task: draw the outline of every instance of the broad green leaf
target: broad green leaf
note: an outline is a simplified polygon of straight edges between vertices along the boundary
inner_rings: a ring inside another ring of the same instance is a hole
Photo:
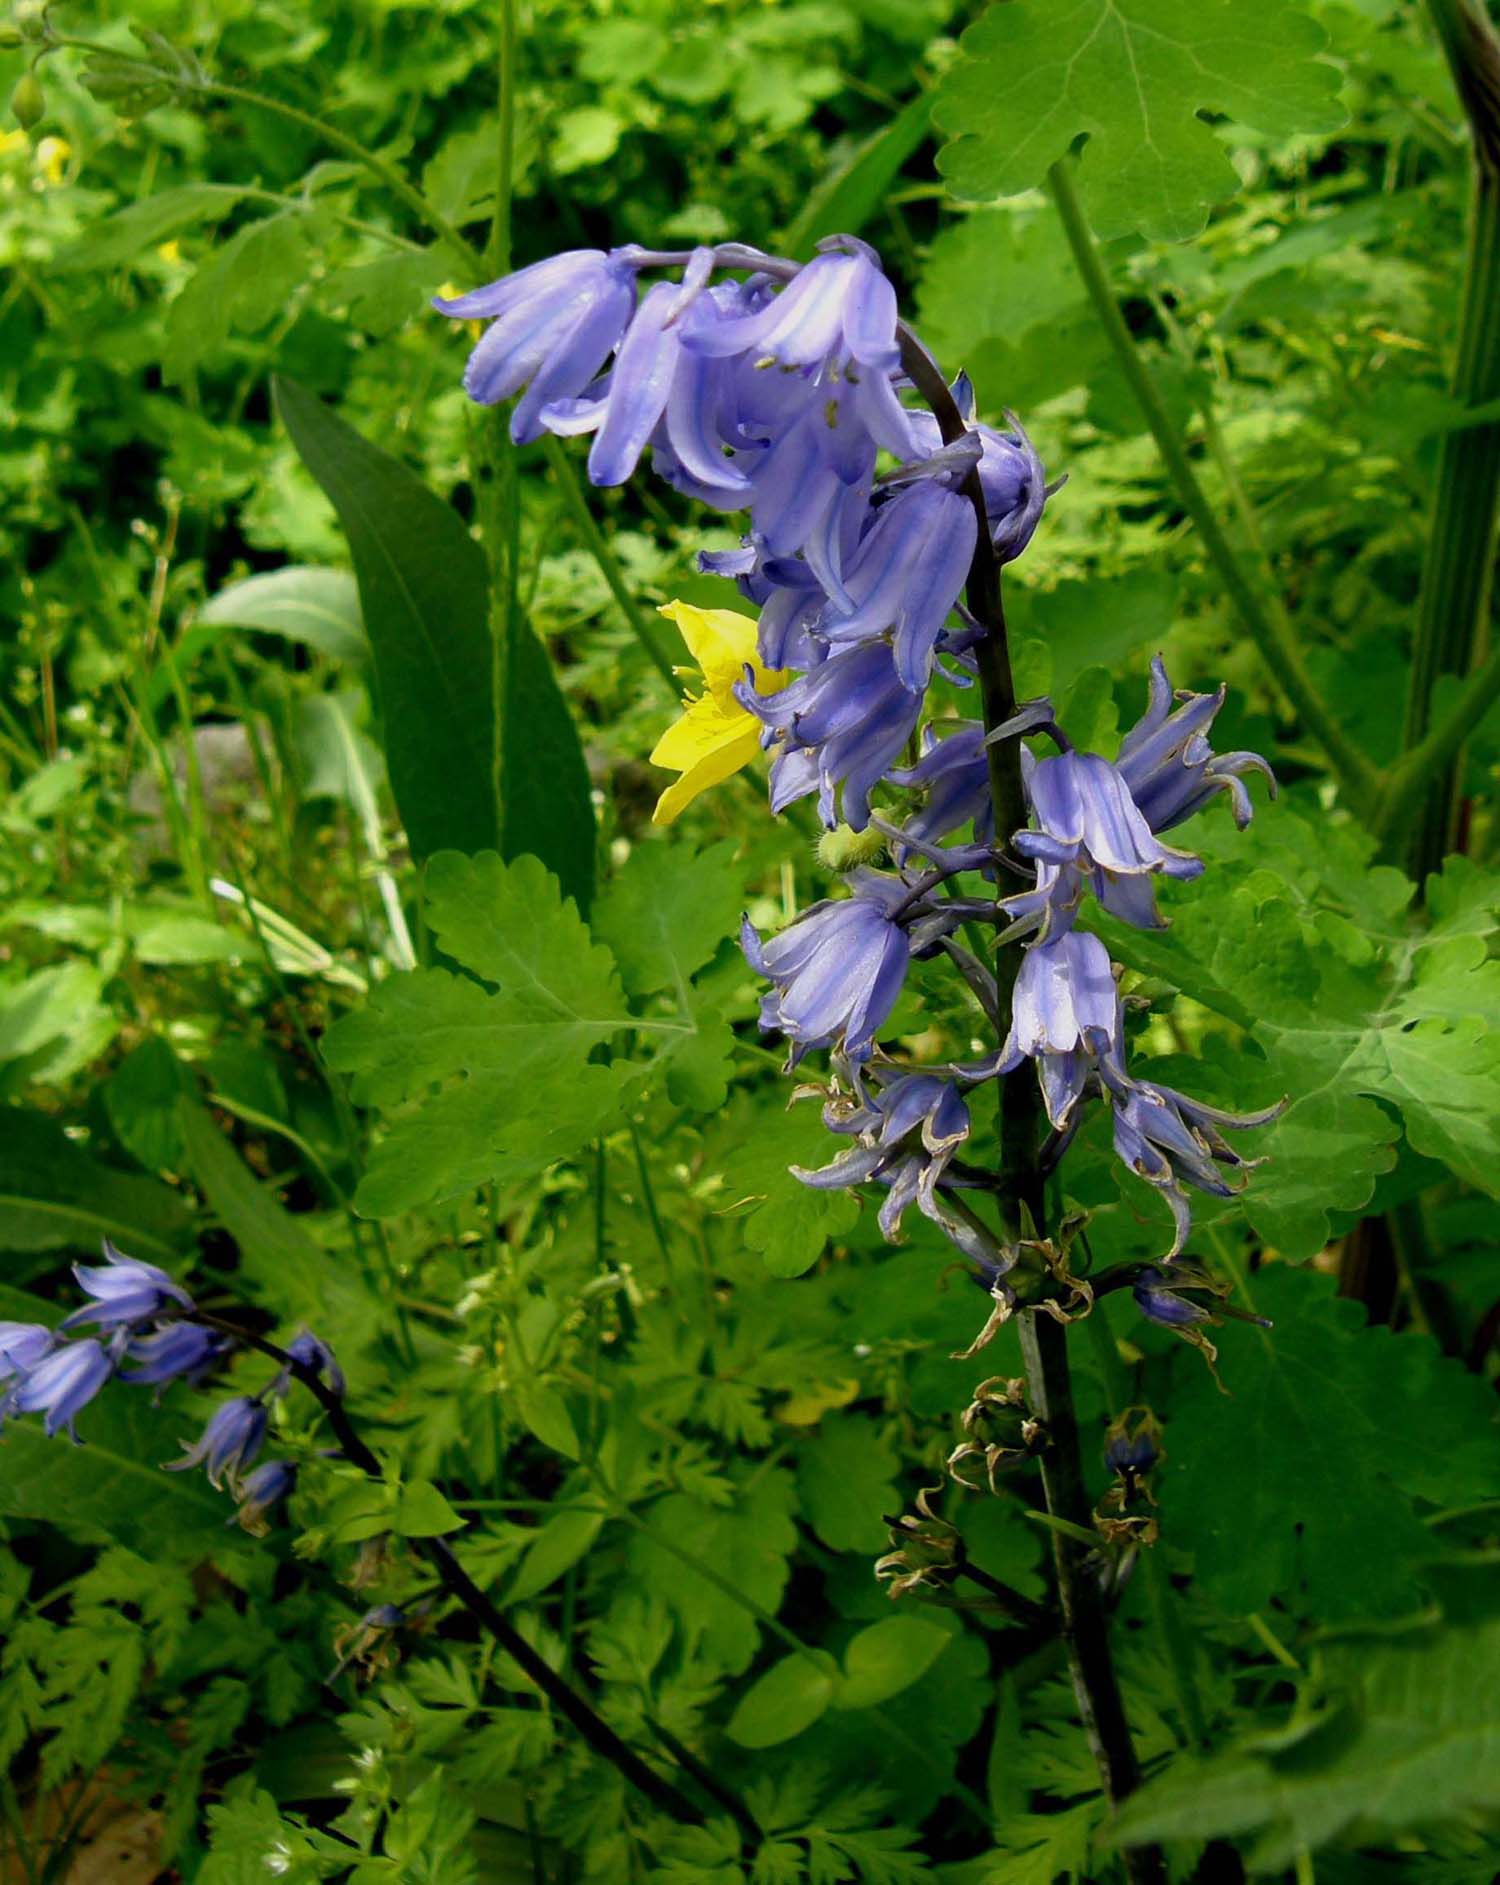
[[[761,1253],[771,1275],[788,1278],[800,1275],[818,1261],[829,1240],[849,1231],[859,1216],[859,1200],[847,1191],[814,1189],[790,1175],[792,1163],[813,1169],[832,1160],[840,1146],[823,1126],[816,1108],[804,1102],[788,1111],[772,1111],[743,1099],[728,1113],[704,1149],[709,1168],[722,1173],[722,1208],[743,1211],[743,1232],[746,1246]]]
[[[671,1493],[653,1503],[647,1511],[651,1530],[725,1581],[753,1606],[774,1614],[780,1606],[798,1536],[787,1511],[795,1498],[787,1470],[762,1466],[738,1484],[730,1506],[712,1506],[686,1493]],[[698,1657],[734,1675],[745,1670],[755,1656],[760,1629],[752,1610],[648,1537],[636,1534],[631,1539],[626,1552],[631,1571],[657,1593],[682,1624],[687,1659]]]
[[[581,1455],[577,1432],[565,1398],[554,1384],[534,1380],[517,1381],[511,1393],[515,1410],[526,1427],[543,1445],[569,1458],[576,1459]]]
[[[789,1653],[761,1674],[738,1702],[725,1729],[730,1739],[745,1748],[758,1749],[779,1745],[799,1735],[826,1711],[835,1694],[836,1674],[831,1658],[818,1654]]]
[[[1327,36],[1298,0],[1011,0],[993,7],[962,38],[963,57],[940,88],[936,121],[953,139],[939,155],[939,167],[957,196],[978,201],[1038,187],[1079,136],[1087,137],[1078,173],[1089,220],[1104,238],[1133,232],[1173,241],[1197,235],[1213,205],[1235,193],[1239,182],[1225,145],[1199,114],[1213,110],[1275,137],[1335,130],[1342,121],[1337,68],[1320,60]]]
[[[685,980],[708,962],[723,941],[736,932],[745,884],[730,840],[695,855],[683,844],[660,841],[637,844],[624,866],[601,895],[592,919],[593,932],[613,951],[627,993],[637,997],[665,989],[681,993]]]
[[[779,252],[801,260],[810,259],[820,238],[831,233],[858,234],[881,209],[886,194],[904,165],[927,137],[934,94],[926,91],[915,96],[888,122],[827,173],[811,191],[778,245]]]
[[[586,906],[593,884],[594,820],[581,746],[544,649],[520,617],[509,624],[497,806],[495,732],[488,576],[484,555],[456,513],[399,462],[370,445],[305,388],[277,379],[276,404],[302,459],[334,504],[349,540],[384,721],[384,743],[392,790],[412,847],[420,859],[448,846],[473,852],[496,846],[509,857],[531,851],[559,875],[566,889]]]
[[[358,718],[365,699],[358,689],[304,696],[295,703],[293,735],[301,776],[301,791],[303,799],[332,798],[352,808],[364,830],[379,833],[378,786],[384,770],[379,750],[359,727]]]
[[[33,1054],[75,1029],[97,1004],[104,978],[98,969],[76,960],[44,968],[16,983],[0,988],[0,1061],[20,1059]]]
[[[1247,1857],[1252,1874],[1283,1876],[1299,1854],[1346,1839],[1367,1847],[1387,1845],[1427,1831],[1468,1824],[1500,1807],[1500,1621],[1490,1616],[1467,1622],[1425,1621],[1396,1634],[1337,1637],[1321,1653],[1314,1672],[1328,1698],[1318,1715],[1278,1736],[1258,1733],[1207,1762],[1177,1762],[1124,1807],[1116,1828],[1121,1842],[1254,1835]],[[1471,1875],[1477,1880],[1491,1871],[1481,1860]]]
[[[681,844],[658,842],[638,845],[602,895],[593,916],[593,930],[614,952],[627,991],[636,998],[667,992],[674,1018],[686,1024],[679,1032],[660,1036],[660,1061],[672,1100],[697,1112],[714,1112],[725,1103],[734,1039],[721,1007],[730,989],[692,980],[735,930],[742,905],[743,874],[734,861],[734,845],[726,841],[696,855]]]
[[[898,1467],[888,1435],[881,1426],[848,1412],[832,1423],[824,1423],[817,1435],[798,1455],[798,1489],[804,1514],[821,1541],[835,1551],[873,1551],[882,1547],[888,1533],[882,1517],[894,1513],[900,1502],[895,1483]]]
[[[1444,1362],[1426,1338],[1363,1328],[1364,1309],[1334,1296],[1332,1279],[1275,1265],[1253,1278],[1253,1307],[1274,1320],[1269,1331],[1231,1325],[1220,1336],[1220,1371],[1234,1399],[1226,1402],[1205,1370],[1192,1366],[1173,1408],[1172,1432],[1192,1437],[1179,1446],[1170,1436],[1162,1490],[1173,1540],[1193,1550],[1197,1577],[1218,1605],[1237,1614],[1263,1609],[1274,1595],[1293,1610],[1329,1618],[1392,1613],[1412,1604],[1434,1541],[1412,1512],[1412,1491],[1440,1498],[1462,1485],[1475,1492],[1500,1483],[1500,1452],[1493,1402],[1458,1363]]]
[[[402,1486],[390,1519],[390,1528],[397,1536],[421,1538],[446,1534],[463,1528],[464,1521],[437,1487],[428,1481],[417,1481]]]
[[[91,226],[85,238],[69,246],[49,262],[50,269],[61,272],[113,268],[199,223],[224,220],[240,202],[246,192],[236,186],[220,183],[199,182],[164,191],[129,205]]]
[[[357,583],[347,570],[293,566],[248,578],[216,593],[197,614],[197,625],[254,630],[305,643],[337,660],[359,662],[368,658],[370,650],[360,611]]]
[[[188,1095],[178,1101],[178,1121],[187,1165],[217,1219],[239,1247],[241,1274],[253,1287],[256,1294],[288,1316],[316,1313],[324,1301],[322,1282],[331,1264],[328,1256],[247,1167],[201,1105]]]
[[[0,1250],[97,1252],[101,1239],[109,1236],[128,1253],[159,1262],[173,1258],[190,1240],[190,1214],[180,1195],[153,1179],[118,1171],[97,1162],[52,1119],[20,1108],[7,1108],[0,1117]]]
[[[78,1418],[79,1447],[61,1435],[48,1439],[38,1416],[19,1416],[7,1421],[0,1457],[0,1515],[44,1521],[78,1537],[106,1537],[131,1548],[155,1554],[204,1556],[223,1549],[235,1506],[227,1494],[215,1493],[200,1471],[163,1472],[163,1465],[181,1457],[182,1442],[195,1439],[207,1415],[198,1400],[178,1387],[160,1408],[152,1405],[151,1389],[110,1382]],[[7,1311],[14,1308],[15,1296],[7,1296]]]
[[[577,910],[534,856],[506,864],[492,852],[469,859],[447,851],[430,860],[424,889],[428,924],[443,950],[493,988],[433,968],[393,976],[375,990],[365,1008],[337,1023],[324,1039],[331,1066],[355,1076],[358,1098],[388,1106],[419,1099],[422,1104],[398,1117],[377,1147],[358,1193],[359,1207],[379,1216],[544,1167],[595,1136],[609,1118],[625,1085],[642,1074],[638,1064],[588,1062],[590,1051],[630,1024],[610,952],[593,942]]]
[[[244,226],[206,257],[169,306],[162,375],[168,385],[178,385],[223,345],[232,330],[253,331],[265,325],[285,307],[308,265],[309,218],[298,211],[265,216]]]
[[[182,1151],[182,1138],[177,1113],[178,1098],[190,1090],[190,1079],[163,1036],[151,1034],[124,1059],[102,1088],[103,1102],[116,1136],[147,1171],[158,1172],[178,1164]]]
[[[606,1515],[598,1509],[577,1509],[557,1512],[548,1518],[527,1550],[514,1579],[506,1591],[506,1603],[517,1604],[539,1594],[548,1588],[587,1553],[604,1525]]]
[[[867,1627],[853,1638],[844,1651],[844,1676],[835,1700],[840,1708],[859,1709],[879,1705],[917,1681],[951,1644],[954,1634],[939,1624],[916,1615],[895,1615]]]

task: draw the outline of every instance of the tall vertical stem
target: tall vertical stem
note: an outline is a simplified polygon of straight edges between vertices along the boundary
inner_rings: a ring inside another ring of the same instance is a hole
[[[1114,1808],[1139,1785],[1140,1774],[1111,1652],[1107,1620],[1098,1585],[1086,1567],[1087,1548],[1077,1539],[1055,1528],[1051,1535],[1061,1617],[1079,1710],[1108,1800]],[[1064,1323],[1024,1307],[1017,1313],[1031,1411],[1046,1428],[1047,1444],[1040,1461],[1047,1512],[1090,1535],[1091,1510],[1083,1472]],[[998,1205],[1007,1239],[1044,1235],[1044,1185],[1039,1163],[1041,1091],[1031,1068],[999,1079],[1000,1139]],[[1017,705],[1000,580],[976,468],[963,487],[976,511],[978,535],[966,593],[968,608],[987,633],[975,648],[985,724],[990,729],[1012,718]],[[987,747],[997,842],[1003,843],[1027,822],[1018,739],[1007,739]],[[961,439],[967,428],[946,382],[914,337],[902,330],[903,366],[937,417],[945,444]],[[1130,1885],[1162,1885],[1166,1873],[1158,1847],[1139,1847],[1121,1854]],[[1009,1028],[1020,950],[1001,949],[996,964],[1000,1033]]]
[[[1449,430],[1443,440],[1419,600],[1404,742],[1408,751],[1420,744],[1433,722],[1434,690],[1443,675],[1466,676],[1484,655],[1500,513],[1500,423]],[[1428,0],[1428,9],[1450,66],[1472,132],[1472,189],[1458,340],[1452,380],[1454,400],[1470,408],[1500,398],[1500,39],[1473,0]],[[1439,866],[1455,835],[1462,761],[1459,750],[1428,787],[1408,842],[1407,863],[1419,882]]]

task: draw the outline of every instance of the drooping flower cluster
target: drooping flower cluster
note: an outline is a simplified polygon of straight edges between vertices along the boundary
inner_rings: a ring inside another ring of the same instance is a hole
[[[984,1185],[956,1154],[971,1130],[966,1088],[1034,1062],[1058,1157],[1093,1099],[1109,1108],[1119,1158],[1166,1199],[1175,1229],[1163,1266],[1178,1259],[1191,1225],[1188,1187],[1223,1195],[1241,1158],[1223,1136],[1271,1116],[1228,1114],[1128,1072],[1116,975],[1103,942],[1077,923],[1087,897],[1132,926],[1157,927],[1156,879],[1197,877],[1203,862],[1161,838],[1223,792],[1242,827],[1252,815],[1244,774],[1269,769],[1253,753],[1214,754],[1207,736],[1224,695],[1175,694],[1159,656],[1152,664],[1148,709],[1113,759],[1073,749],[1047,702],[1031,702],[1004,729],[927,713],[934,682],[970,687],[985,626],[962,602],[976,554],[997,567],[1025,551],[1054,487],[1018,421],[1002,432],[977,423],[967,379],[948,384],[899,315],[876,252],[852,236],[834,236],[802,267],[736,243],[672,253],[630,247],[559,255],[437,307],[452,317],[492,321],[470,357],[465,385],[484,404],[518,395],[512,437],[593,433],[588,474],[597,485],[623,482],[649,447],[653,468],[673,488],[717,511],[749,513],[739,549],[701,556],[700,567],[734,580],[758,619],[671,605],[700,662],[708,690],[653,755],[683,775],[657,808],[661,822],[742,762],[755,738],[769,753],[772,810],[813,795],[825,828],[888,840],[894,871],[868,868],[873,846],[847,877],[847,896],[817,903],[770,941],[745,922],[743,952],[769,983],[761,1025],[787,1038],[792,1066],[817,1049],[832,1053],[824,1123],[853,1142],[828,1166],[798,1173],[811,1186],[883,1185],[880,1227],[894,1240],[910,1203],[938,1224],[993,1289],[1016,1256],[957,1194]],[[1000,945],[1024,948],[1003,1047],[982,1064],[924,1071],[892,1061],[879,1046],[913,960],[944,950],[991,1016],[1001,1012],[995,977],[955,939],[960,923],[1000,913]],[[1055,751],[1020,753],[1030,824],[997,832],[988,749],[998,737],[1047,739]],[[1025,880],[997,905],[954,893],[950,880],[973,870]],[[681,273],[640,290],[639,275],[657,268]],[[888,806],[906,795],[904,823]]]
[[[102,1266],[75,1265],[74,1275],[89,1301],[52,1329],[40,1324],[0,1321],[0,1426],[17,1415],[41,1413],[48,1437],[64,1432],[77,1444],[76,1418],[111,1379],[154,1387],[158,1396],[176,1379],[195,1385],[226,1359],[235,1346],[233,1337],[200,1321],[192,1298],[159,1266],[124,1255],[106,1238]],[[264,1531],[266,1515],[292,1492],[298,1471],[294,1461],[270,1460],[251,1470],[267,1435],[270,1403],[285,1395],[299,1370],[341,1392],[344,1380],[332,1352],[316,1335],[304,1330],[286,1346],[287,1362],[262,1390],[223,1401],[210,1416],[202,1433],[167,1470],[203,1467],[216,1490],[226,1484],[238,1500],[237,1520],[250,1531]],[[72,1329],[94,1325],[96,1335],[67,1339]]]

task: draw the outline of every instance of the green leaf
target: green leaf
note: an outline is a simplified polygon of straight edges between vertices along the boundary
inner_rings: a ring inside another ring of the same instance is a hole
[[[472,858],[441,852],[429,862],[424,890],[428,924],[445,952],[492,987],[433,968],[393,976],[375,990],[365,1008],[335,1024],[324,1039],[331,1066],[355,1076],[358,1098],[388,1106],[415,1099],[422,1103],[396,1120],[376,1149],[358,1193],[359,1208],[380,1216],[542,1168],[595,1136],[612,1114],[625,1084],[641,1076],[640,1066],[586,1062],[590,1050],[630,1024],[609,951],[593,943],[576,909],[536,858],[524,856],[507,865],[491,851]]]
[[[290,380],[276,380],[277,407],[302,459],[336,507],[350,545],[385,726],[384,744],[391,784],[413,851],[422,859],[447,846],[473,852],[496,847],[507,857],[532,852],[559,875],[568,891],[586,905],[593,885],[594,819],[579,738],[543,648],[519,615],[508,627],[507,695],[500,718],[502,746],[497,806],[488,573],[483,553],[455,512],[400,463],[366,442],[317,398]]]
[[[1279,1735],[1257,1734],[1207,1763],[1182,1759],[1125,1805],[1115,1828],[1121,1842],[1249,1836],[1248,1867],[1255,1874],[1284,1874],[1299,1854],[1347,1839],[1367,1848],[1405,1842],[1409,1835],[1465,1825],[1500,1808],[1500,1621],[1491,1616],[1465,1623],[1425,1622],[1396,1635],[1351,1635],[1328,1644],[1314,1672],[1328,1698],[1322,1708]],[[1490,1868],[1481,1862],[1471,1876],[1488,1876]]]
[[[852,1638],[844,1653],[844,1677],[835,1700],[840,1708],[861,1709],[879,1705],[919,1680],[954,1640],[951,1632],[938,1624],[915,1615],[896,1615],[871,1625]]]
[[[576,1429],[564,1397],[556,1385],[532,1380],[515,1382],[512,1397],[516,1412],[529,1431],[545,1446],[571,1459],[580,1458],[580,1447]]]
[[[150,1390],[112,1383],[78,1417],[79,1447],[62,1436],[47,1437],[38,1418],[21,1416],[6,1422],[0,1489],[0,1515],[44,1521],[76,1536],[103,1536],[151,1555],[221,1552],[234,1506],[227,1496],[213,1492],[200,1472],[168,1473],[161,1466],[181,1456],[181,1441],[195,1438],[205,1416],[192,1398],[178,1391],[160,1408],[152,1406]]]
[[[936,121],[952,138],[937,164],[957,196],[978,201],[1037,188],[1078,137],[1087,136],[1078,177],[1090,220],[1103,238],[1137,232],[1177,241],[1197,235],[1213,205],[1235,193],[1239,182],[1225,145],[1199,113],[1217,111],[1275,137],[1335,130],[1343,120],[1337,69],[1319,58],[1327,43],[1324,31],[1297,0],[1065,0],[1010,0],[989,10],[962,38],[964,57],[941,86]]]
[[[737,1590],[751,1605],[774,1614],[779,1607],[789,1574],[789,1559],[798,1537],[787,1511],[795,1495],[787,1471],[762,1467],[736,1486],[729,1506],[712,1506],[686,1493],[670,1493],[650,1506],[650,1528]],[[755,1656],[760,1628],[751,1610],[647,1537],[636,1534],[628,1546],[628,1565],[682,1622],[688,1663],[696,1657],[734,1674],[742,1672]]]
[[[158,1172],[175,1165],[182,1155],[182,1138],[177,1116],[178,1099],[191,1088],[188,1075],[162,1035],[150,1035],[122,1062],[102,1088],[104,1105],[117,1138],[147,1171]]]
[[[213,1212],[239,1248],[241,1273],[259,1295],[288,1316],[316,1313],[324,1302],[323,1283],[331,1264],[328,1256],[250,1171],[196,1099],[186,1095],[179,1101],[177,1117],[187,1165]]]
[[[834,1551],[873,1551],[885,1544],[887,1529],[881,1519],[896,1510],[900,1503],[895,1484],[898,1467],[888,1435],[883,1428],[857,1414],[845,1413],[822,1424],[816,1438],[798,1454],[798,1489],[804,1513],[820,1539]]]
[[[368,658],[370,650],[360,610],[358,590],[354,577],[344,570],[306,566],[293,566],[246,579],[216,593],[197,614],[196,625],[249,629],[304,643],[339,661],[360,662]]]
[[[517,1604],[539,1594],[550,1586],[589,1551],[605,1522],[605,1514],[596,1508],[559,1511],[547,1519],[528,1548],[515,1577],[506,1592],[507,1604]]]
[[[242,200],[245,191],[230,184],[201,182],[163,191],[125,207],[89,227],[86,237],[64,249],[48,263],[51,270],[61,272],[112,268],[169,239],[197,223],[223,220]]]
[[[443,1535],[463,1528],[464,1521],[437,1487],[428,1481],[418,1481],[402,1486],[390,1519],[390,1529],[399,1536],[417,1538]]]
[[[923,91],[818,181],[782,237],[777,251],[800,260],[810,259],[820,238],[832,232],[859,233],[879,211],[894,180],[928,134],[934,94]]]
[[[306,215],[291,212],[262,217],[239,230],[205,259],[169,306],[162,375],[168,385],[178,385],[223,345],[232,330],[256,331],[282,312],[307,267],[309,227]]]
[[[591,921],[595,935],[613,951],[627,993],[637,997],[666,989],[682,994],[686,979],[703,966],[736,929],[744,891],[744,876],[735,862],[735,844],[725,840],[696,855],[681,844],[661,841],[638,844],[601,896]]]
[[[21,1109],[6,1109],[0,1117],[0,1249],[15,1251],[97,1251],[102,1237],[114,1239],[127,1253],[158,1261],[175,1256],[189,1242],[190,1214],[180,1195],[153,1179],[114,1170],[95,1161],[51,1118]]]
[[[775,1746],[794,1738],[822,1716],[835,1696],[836,1674],[830,1658],[793,1652],[768,1668],[739,1700],[725,1729],[730,1739],[745,1748],[760,1749]]]
[[[1413,1490],[1439,1497],[1458,1487],[1469,1498],[1500,1482],[1493,1402],[1457,1362],[1444,1363],[1426,1338],[1363,1328],[1362,1306],[1335,1297],[1333,1279],[1276,1265],[1256,1274],[1253,1307],[1274,1320],[1270,1331],[1231,1325],[1219,1339],[1221,1372],[1234,1400],[1226,1403],[1206,1371],[1193,1365],[1174,1409],[1173,1430],[1191,1436],[1191,1444],[1169,1445],[1162,1485],[1174,1539],[1194,1552],[1197,1578],[1221,1607],[1240,1614],[1263,1609],[1274,1596],[1293,1609],[1329,1618],[1392,1613],[1414,1602],[1433,1540],[1411,1510]]]
[[[787,1169],[795,1163],[812,1169],[828,1162],[839,1149],[814,1108],[804,1104],[790,1110],[770,1109],[746,1097],[729,1112],[704,1148],[708,1168],[722,1172],[726,1207],[744,1210],[744,1242],[762,1254],[771,1275],[786,1278],[801,1275],[820,1259],[828,1240],[847,1232],[859,1218],[859,1200],[848,1192],[820,1190],[802,1184]]]
[[[44,968],[12,985],[0,989],[0,1061],[25,1058],[76,1029],[82,1018],[97,1004],[104,978],[99,970],[84,962],[75,960]]]

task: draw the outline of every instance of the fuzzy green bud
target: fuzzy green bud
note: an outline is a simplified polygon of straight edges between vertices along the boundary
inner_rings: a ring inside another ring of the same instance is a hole
[[[825,831],[818,840],[817,855],[819,863],[828,870],[841,873],[876,862],[886,850],[886,839],[871,826],[858,833],[847,825],[841,824],[831,831]]]
[[[22,128],[29,131],[39,123],[45,114],[45,96],[38,81],[33,73],[28,72],[18,80],[11,94],[10,105],[13,116]]]
[[[46,0],[20,0],[14,11],[15,28],[20,38],[34,41],[43,39],[47,36],[46,9]]]

